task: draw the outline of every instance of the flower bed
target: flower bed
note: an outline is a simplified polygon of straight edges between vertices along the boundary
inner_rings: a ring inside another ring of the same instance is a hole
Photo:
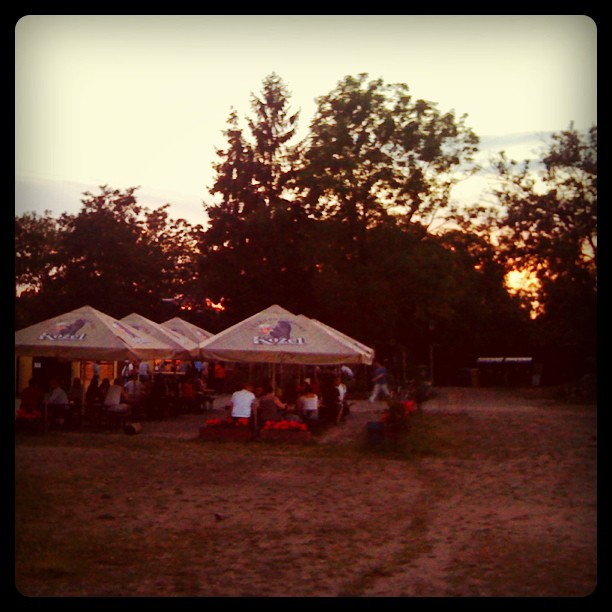
[[[266,421],[259,433],[260,440],[285,442],[290,443],[302,443],[309,442],[312,438],[312,434],[304,423],[293,421]]]
[[[274,430],[277,431],[308,431],[307,424],[297,421],[281,420],[283,421],[266,421],[263,427],[262,426],[262,431]]]
[[[250,419],[246,418],[240,418],[236,419],[230,417],[223,419],[208,419],[205,424],[200,427],[199,433],[199,437],[206,440],[225,441],[247,441],[253,438],[254,434],[250,426]]]

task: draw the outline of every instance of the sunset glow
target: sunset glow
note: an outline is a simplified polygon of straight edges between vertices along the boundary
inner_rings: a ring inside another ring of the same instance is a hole
[[[224,299],[222,297],[218,303],[213,302],[210,298],[205,298],[204,302],[206,307],[210,309],[215,311],[220,312],[225,310],[225,306],[223,305]]]

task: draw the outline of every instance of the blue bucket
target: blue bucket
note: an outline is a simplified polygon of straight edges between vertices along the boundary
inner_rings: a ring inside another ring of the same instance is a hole
[[[373,422],[368,422],[366,426],[367,430],[367,436],[368,444],[379,444],[385,441],[386,435],[385,424],[381,421],[375,421]]]

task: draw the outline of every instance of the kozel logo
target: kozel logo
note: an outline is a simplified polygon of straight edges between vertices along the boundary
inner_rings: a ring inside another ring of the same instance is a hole
[[[76,333],[82,328],[86,321],[83,319],[77,319],[72,323],[60,321],[56,323],[51,331],[41,333],[39,340],[51,340],[55,341],[60,340],[84,340],[87,334],[83,333]]]
[[[297,337],[291,338],[291,322],[284,320],[278,320],[276,323],[272,322],[263,322],[257,326],[258,335],[253,336],[253,344],[260,344],[273,345],[290,344],[296,345],[305,343],[304,337]]]

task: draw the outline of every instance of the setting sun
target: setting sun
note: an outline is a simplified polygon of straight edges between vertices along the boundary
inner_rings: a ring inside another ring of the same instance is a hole
[[[530,318],[535,319],[540,312],[540,304],[537,300],[537,295],[540,283],[536,275],[532,272],[528,270],[513,270],[506,275],[505,280],[505,284],[508,291],[513,295],[521,295],[529,300],[531,306],[530,311]]]

